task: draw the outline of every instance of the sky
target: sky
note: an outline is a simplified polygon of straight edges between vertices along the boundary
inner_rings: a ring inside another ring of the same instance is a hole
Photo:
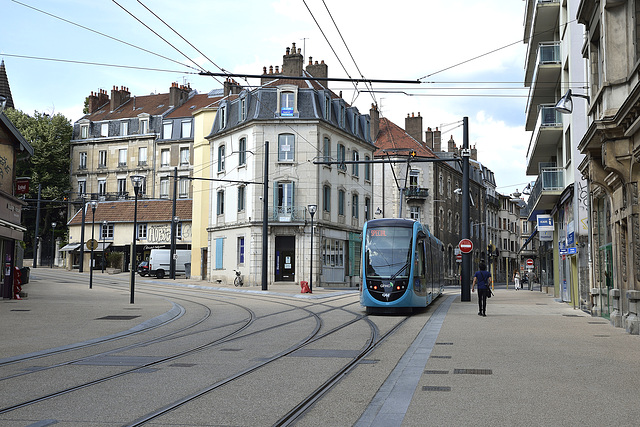
[[[0,28],[0,59],[4,60],[15,106],[26,113],[61,113],[73,122],[81,118],[84,101],[91,91],[110,90],[114,86],[126,86],[134,96],[168,92],[172,82],[189,85],[201,94],[222,87],[223,79],[197,75],[198,71],[262,74],[263,67],[281,65],[285,49],[295,43],[307,58],[327,63],[330,77],[420,81],[419,84],[375,83],[371,88],[362,83],[329,82],[328,86],[365,115],[375,101],[382,115],[403,128],[406,114],[421,114],[424,126],[442,130],[443,145],[451,137],[462,146],[462,117],[469,117],[469,143],[478,149],[478,160],[494,172],[499,193],[510,194],[536,179],[525,174],[526,155],[531,133],[524,130],[527,89],[523,85],[526,44],[522,43],[525,1],[487,0],[478,3],[465,0],[408,0],[395,3],[383,0],[109,0],[0,0],[3,22]],[[260,84],[255,78],[247,80],[250,85]]]

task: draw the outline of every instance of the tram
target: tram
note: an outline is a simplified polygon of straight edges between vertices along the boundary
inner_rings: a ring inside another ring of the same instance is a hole
[[[366,308],[367,313],[380,312],[393,312],[427,307],[444,291],[444,250],[442,242],[431,234],[427,226],[410,219],[374,219],[366,222],[363,228],[363,240],[361,264],[362,272],[362,285],[360,289],[360,304]]]

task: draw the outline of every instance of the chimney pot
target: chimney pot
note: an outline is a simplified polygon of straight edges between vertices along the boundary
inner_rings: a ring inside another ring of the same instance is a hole
[[[309,58],[309,65],[312,65],[313,63],[311,55]]]

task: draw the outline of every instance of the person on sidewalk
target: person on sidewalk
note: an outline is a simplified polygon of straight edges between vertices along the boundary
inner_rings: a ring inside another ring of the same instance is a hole
[[[479,271],[476,272],[473,279],[472,288],[473,293],[476,285],[477,285],[478,289],[478,298],[479,310],[478,314],[486,318],[486,304],[487,296],[491,291],[492,278],[490,273],[486,269],[486,264],[482,261],[479,266]]]
[[[517,270],[514,273],[514,278],[513,276],[514,283],[514,287],[516,291],[520,288],[520,276]]]

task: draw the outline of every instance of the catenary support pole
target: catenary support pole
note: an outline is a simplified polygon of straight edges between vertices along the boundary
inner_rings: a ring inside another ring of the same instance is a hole
[[[462,159],[463,180],[462,185],[462,239],[470,239],[470,200],[469,177],[469,159],[470,155],[469,148],[469,140],[468,117],[463,117],[463,136]],[[471,286],[470,282],[471,276],[471,264],[472,250],[471,252],[462,254],[461,294],[461,301],[471,301]]]
[[[263,242],[262,255],[262,290],[268,290],[268,212],[268,182],[269,160],[269,142],[265,140],[264,167],[263,198],[263,227],[262,238]]]

